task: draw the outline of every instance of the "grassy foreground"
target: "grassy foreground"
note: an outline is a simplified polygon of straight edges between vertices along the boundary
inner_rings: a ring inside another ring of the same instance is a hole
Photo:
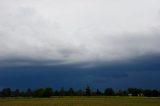
[[[54,97],[52,98],[0,98],[0,106],[160,106],[160,98],[156,98],[140,97]]]

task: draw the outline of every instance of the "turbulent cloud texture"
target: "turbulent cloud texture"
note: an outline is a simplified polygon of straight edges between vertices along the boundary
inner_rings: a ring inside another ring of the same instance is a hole
[[[108,61],[106,62],[121,60],[126,60],[141,56],[149,55],[160,54],[159,44],[160,40],[160,1],[158,0],[0,0],[0,60],[3,65],[17,64],[26,65],[36,62],[49,65],[55,64],[66,63],[81,63],[85,62],[90,63],[100,61]],[[17,60],[17,63],[15,63],[10,60]]]
[[[45,66],[41,65],[35,66],[20,66],[4,67],[0,67],[1,72],[0,77],[0,89],[3,88],[8,87],[25,89],[28,88],[36,88],[47,87],[49,86],[54,88],[55,89],[63,87],[65,87],[65,89],[70,89],[68,88],[73,87],[75,89],[84,89],[85,85],[90,85],[92,88],[96,90],[97,88],[104,89],[108,87],[112,87],[115,89],[122,89],[130,87],[157,89],[160,89],[160,83],[159,85],[160,77],[160,55],[154,56],[149,55],[151,56],[146,56],[136,59],[133,60],[135,61],[129,61],[126,63],[120,62],[112,64],[102,64],[95,67],[85,68],[76,68],[80,66],[78,65],[73,64],[50,66]]]
[[[63,86],[67,88],[73,87],[78,89],[83,87],[89,85],[95,89],[98,88],[103,89],[107,87],[122,88],[132,87],[149,88],[160,88],[159,82],[160,80],[160,51],[159,47],[160,43],[160,0],[0,0],[0,89],[5,87],[20,88],[25,89],[29,87],[33,88],[51,86],[54,88],[59,88]]]

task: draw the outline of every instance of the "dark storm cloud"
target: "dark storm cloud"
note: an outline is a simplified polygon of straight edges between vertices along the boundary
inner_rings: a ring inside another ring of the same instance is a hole
[[[99,66],[87,68],[83,68],[79,67],[80,65],[81,64],[70,65],[66,65],[44,66],[32,66],[4,67],[0,67],[1,74],[0,75],[0,85],[4,87],[22,88],[22,89],[30,87],[33,88],[51,86],[55,88],[59,88],[63,86],[66,88],[73,87],[77,89],[85,87],[86,85],[90,85],[93,89],[99,88],[104,89],[105,87],[124,88],[130,87],[151,88],[160,88],[159,84],[160,78],[159,79],[160,71],[160,55],[152,55],[148,56],[147,54],[147,56],[136,58],[131,61],[120,62],[109,64],[105,63],[101,64],[99,64]]]
[[[159,84],[160,78],[160,51],[159,47],[160,37],[160,20],[159,16],[160,5],[159,7],[160,1],[156,0],[120,0],[66,0],[0,0],[0,77],[0,87],[26,88],[30,87],[33,88],[47,86],[52,86],[56,88],[63,87],[61,86],[68,87],[80,88],[90,84],[94,88],[116,87],[123,88],[130,86],[150,88],[160,88]]]

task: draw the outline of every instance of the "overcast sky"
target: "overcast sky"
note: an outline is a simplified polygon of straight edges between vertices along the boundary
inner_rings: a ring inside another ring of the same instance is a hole
[[[60,61],[64,63],[86,62],[99,61],[110,61],[122,59],[126,59],[138,56],[149,54],[154,54],[160,53],[160,49],[157,49],[158,47],[160,36],[160,1],[158,0],[114,0],[46,0],[0,0],[0,56],[3,60],[16,58],[17,59],[44,60],[56,61]]]
[[[158,71],[160,68],[157,67],[157,63],[159,63],[160,47],[159,49],[160,41],[160,0],[0,0],[0,68],[4,71],[3,67],[17,66],[28,66],[28,67],[36,65],[50,66],[52,67],[60,65],[68,65],[72,68],[74,64],[81,64],[77,67],[81,69],[97,67],[104,65],[112,64],[111,66],[120,62],[125,62],[137,60],[138,58],[142,59],[142,58],[150,56],[151,57],[147,61],[149,65],[149,60],[153,57],[158,57],[156,65],[152,63],[152,67],[156,67]],[[122,67],[127,67],[128,63]],[[127,73],[128,68],[124,69]],[[91,79],[96,78],[92,76]],[[160,73],[157,71],[159,76]]]

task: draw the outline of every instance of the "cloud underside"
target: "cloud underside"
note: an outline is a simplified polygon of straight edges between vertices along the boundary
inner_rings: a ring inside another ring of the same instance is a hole
[[[76,2],[72,0],[67,1],[49,0],[45,1],[41,0],[39,1],[33,0],[35,1],[22,0],[24,1],[14,0],[11,2],[8,0],[1,0],[0,5],[0,60],[3,65],[30,65],[35,62],[48,65],[60,64],[79,63],[108,62],[118,61],[125,60],[129,60],[138,57],[149,55],[160,54],[159,44],[160,40],[160,8],[159,6],[160,2],[156,0],[144,0],[140,1],[136,0],[129,2],[127,0],[123,0],[119,2],[115,0],[101,0],[97,1],[97,0],[92,1],[88,0],[79,0]],[[17,62],[12,61],[16,60]]]
[[[7,87],[25,89],[29,87],[32,88],[47,87],[49,86],[54,88],[55,89],[59,88],[64,87],[67,89],[71,87],[75,89],[81,89],[85,87],[86,85],[90,85],[93,89],[98,89],[96,88],[104,89],[107,87],[112,87],[115,89],[122,89],[130,87],[146,88],[155,89],[159,89],[160,87],[159,83],[160,79],[159,74],[160,76],[160,55],[152,56],[146,56],[139,58],[134,59],[134,61],[129,61],[126,63],[121,62],[113,64],[101,64],[101,66],[94,67],[88,68],[77,68],[78,64],[77,66],[72,64],[68,65],[45,66],[42,65],[32,66],[29,67],[27,66],[18,67],[20,66],[8,67],[0,67],[1,72],[0,77],[0,81],[1,85],[0,88],[4,88]]]

